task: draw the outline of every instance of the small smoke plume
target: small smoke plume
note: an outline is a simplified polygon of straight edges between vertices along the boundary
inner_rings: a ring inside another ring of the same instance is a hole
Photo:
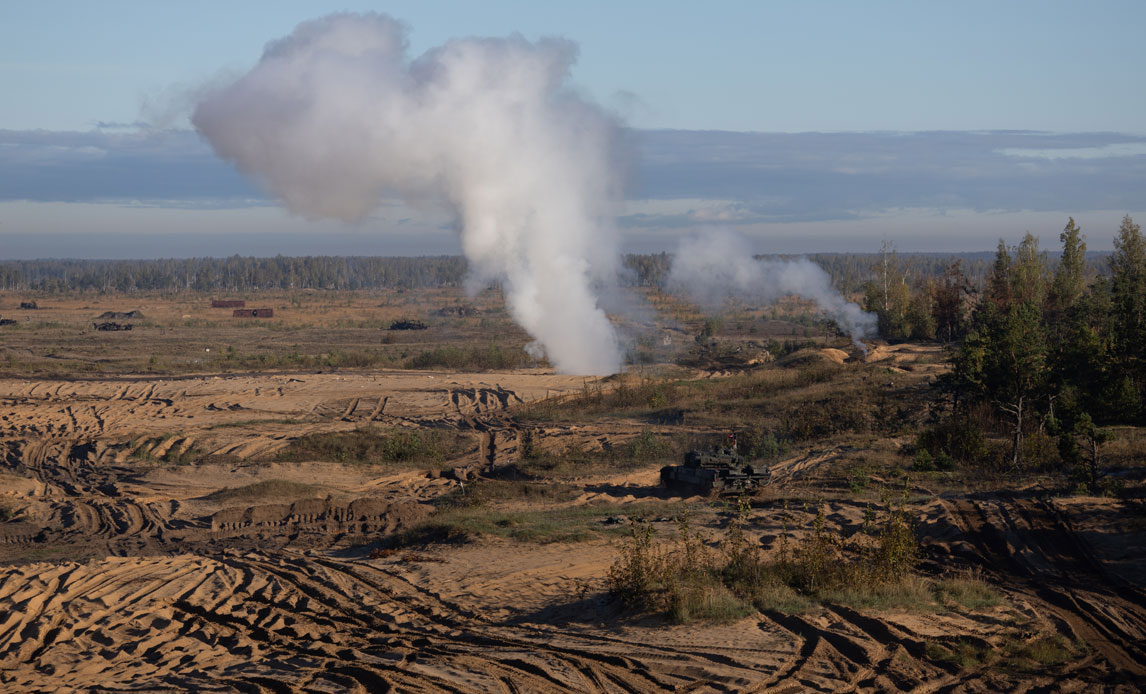
[[[616,281],[619,253],[613,222],[621,195],[616,163],[611,158],[618,129],[602,110],[578,97],[567,85],[577,47],[561,39],[527,40],[521,37],[454,40],[409,60],[403,25],[382,14],[338,14],[300,24],[291,35],[268,45],[259,63],[246,75],[207,94],[197,105],[191,121],[219,155],[265,185],[294,212],[309,218],[365,219],[387,195],[397,192],[413,204],[444,204],[456,213],[474,288],[495,280],[503,282],[511,315],[536,339],[532,352],[542,351],[563,372],[604,375],[619,370],[621,356],[615,331],[598,303],[595,288]]]
[[[675,253],[668,280],[670,290],[683,294],[702,305],[715,308],[731,298],[749,299],[766,302],[788,295],[797,295],[813,301],[862,348],[861,338],[874,335],[876,331],[876,317],[843,298],[831,285],[830,277],[821,267],[806,259],[795,260],[755,259],[746,239],[726,230],[709,229],[696,236],[683,239]]]

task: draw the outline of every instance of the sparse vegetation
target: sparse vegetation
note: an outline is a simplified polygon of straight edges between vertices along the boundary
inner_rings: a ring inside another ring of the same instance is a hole
[[[920,549],[912,531],[913,520],[903,505],[885,507],[878,520],[873,514],[864,533],[851,536],[829,531],[822,508],[817,513],[802,540],[790,545],[785,532],[780,549],[769,556],[744,533],[751,509],[747,500],[741,497],[721,539],[714,543],[692,528],[688,516],[679,517],[675,540],[669,543],[658,542],[651,524],[634,522],[619,557],[609,573],[610,591],[626,605],[635,610],[660,612],[676,623],[702,619],[722,620],[738,618],[753,610],[804,613],[818,603],[832,603],[867,609],[941,610],[950,605],[973,611],[1000,605],[1000,596],[978,577],[964,576],[932,580],[912,571]]]
[[[945,604],[953,604],[967,610],[979,610],[998,606],[1003,603],[1002,596],[979,576],[971,573],[943,578],[938,580],[934,583],[934,591],[938,599]]]
[[[290,418],[255,418],[250,419],[219,423],[210,425],[204,428],[208,430],[250,427],[257,427],[270,424],[279,425],[293,425],[303,423],[303,420]]]
[[[1045,671],[1046,668],[1061,665],[1084,654],[1088,649],[1085,643],[1069,640],[1058,634],[1043,634],[1027,640],[1010,640],[1004,646],[1004,652],[1008,665],[1015,668],[1034,672]]]
[[[436,544],[459,544],[482,536],[497,537],[530,543],[577,542],[605,536],[619,536],[627,530],[624,523],[608,521],[631,513],[633,509],[618,505],[556,506],[549,505],[561,500],[561,493],[553,494],[542,490],[536,485],[483,484],[483,488],[472,492],[460,492],[438,504],[439,508],[432,516],[408,530],[382,539],[386,547],[420,547]],[[674,503],[644,506],[640,513],[661,515],[679,513],[682,508]],[[513,499],[546,502],[547,508],[513,509],[495,506]]]
[[[407,368],[420,369],[441,368],[459,370],[467,369],[488,370],[501,370],[517,368],[528,364],[531,358],[523,351],[508,350],[497,344],[490,344],[485,347],[466,347],[444,346],[424,351],[410,358],[406,364]]]
[[[203,496],[201,500],[217,503],[228,503],[233,502],[254,503],[271,499],[286,499],[309,498],[325,495],[329,493],[329,488],[318,485],[302,483],[279,479],[270,479],[238,487],[227,487]]]
[[[526,429],[522,434],[522,457],[515,465],[517,470],[528,477],[542,479],[559,479],[611,472],[622,472],[645,466],[655,461],[668,461],[677,459],[684,450],[682,439],[657,434],[647,428],[625,443],[589,450],[573,445],[567,445],[559,450],[542,451],[541,433],[533,429]]]
[[[906,428],[905,414],[909,406],[901,391],[880,386],[869,367],[845,369],[817,363],[798,367],[767,366],[733,377],[718,379],[663,379],[622,377],[613,388],[586,385],[582,391],[572,395],[518,406],[518,417],[533,422],[582,421],[592,418],[638,418],[653,424],[681,424],[706,425],[737,432],[747,457],[768,460],[785,454],[794,443],[855,434],[897,435]]]
[[[433,466],[458,456],[473,448],[473,443],[468,437],[453,431],[430,429],[382,429],[371,427],[362,427],[350,431],[308,434],[293,440],[289,446],[278,453],[276,459],[282,461],[296,461],[309,460],[371,465]]]

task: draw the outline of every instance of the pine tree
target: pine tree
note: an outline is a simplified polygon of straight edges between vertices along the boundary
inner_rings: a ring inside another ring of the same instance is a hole
[[[1013,262],[1009,251],[1004,241],[1000,238],[997,250],[996,257],[987,278],[987,284],[984,299],[992,304],[999,310],[1005,310],[1010,306],[1013,296],[1012,273]]]
[[[966,331],[966,319],[964,309],[964,299],[972,290],[962,270],[962,261],[956,260],[946,268],[942,282],[937,284],[932,294],[932,315],[934,320],[937,339],[946,342],[951,342],[962,337]]]
[[[1015,257],[1011,272],[1012,295],[1014,300],[1037,306],[1041,309],[1047,295],[1047,267],[1046,254],[1039,251],[1039,240],[1028,231],[1016,249]]]
[[[1127,376],[1133,379],[1135,388],[1140,390],[1143,383],[1144,352],[1146,348],[1146,242],[1141,235],[1140,228],[1130,217],[1125,216],[1114,242],[1115,252],[1111,259],[1111,295],[1113,315],[1113,354]]]
[[[1048,308],[1052,320],[1061,320],[1076,305],[1083,294],[1085,286],[1085,264],[1086,244],[1072,216],[1060,236],[1060,241],[1063,245],[1062,254],[1053,279]]]

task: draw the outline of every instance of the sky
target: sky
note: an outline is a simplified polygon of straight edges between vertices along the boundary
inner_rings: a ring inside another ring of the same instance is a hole
[[[222,2],[168,3],[114,1],[5,3],[0,8],[0,258],[339,253],[402,254],[459,252],[453,220],[444,211],[410,210],[394,200],[357,225],[307,222],[292,215],[214,156],[186,120],[197,89],[253,67],[267,42],[289,34],[298,22],[340,10],[385,12],[407,23],[411,56],[461,36],[564,36],[580,46],[572,79],[579,92],[617,114],[629,131],[629,183],[620,225],[627,250],[668,250],[679,234],[704,225],[727,225],[747,233],[759,252],[875,251],[885,237],[905,251],[985,250],[1032,230],[1052,248],[1069,214],[1078,219],[1093,248],[1108,248],[1123,214],[1146,218],[1146,52],[1140,49],[1146,2],[580,2]]]

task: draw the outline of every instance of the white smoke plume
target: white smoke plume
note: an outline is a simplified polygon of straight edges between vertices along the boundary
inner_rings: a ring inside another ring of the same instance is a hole
[[[864,311],[857,305],[846,300],[832,287],[830,277],[821,267],[806,259],[786,260],[754,258],[751,248],[743,237],[722,229],[709,229],[695,236],[682,239],[675,253],[668,280],[670,290],[684,294],[701,305],[717,307],[731,298],[747,299],[767,302],[789,295],[797,295],[813,301],[862,349],[860,339],[875,335],[877,322],[875,315]]]
[[[365,219],[387,195],[397,192],[413,203],[444,203],[457,214],[463,250],[471,267],[471,288],[497,279],[504,283],[509,311],[560,371],[606,375],[620,370],[621,354],[614,329],[599,304],[593,287],[615,281],[620,253],[613,224],[620,198],[618,167],[611,157],[618,128],[602,110],[578,97],[568,86],[569,71],[576,57],[576,45],[560,39],[527,40],[522,37],[453,40],[410,60],[403,26],[384,14],[338,14],[300,24],[291,35],[268,45],[256,67],[232,83],[212,90],[198,103],[191,121],[219,155],[265,185],[293,212],[309,218]]]

